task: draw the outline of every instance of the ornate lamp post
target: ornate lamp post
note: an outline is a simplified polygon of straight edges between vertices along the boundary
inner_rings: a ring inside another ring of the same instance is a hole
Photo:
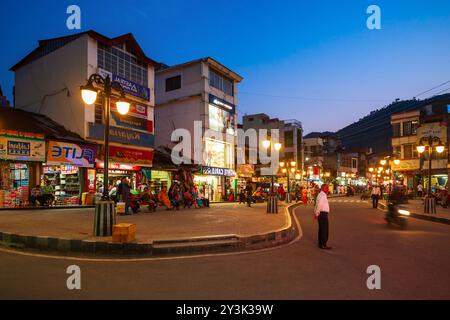
[[[271,184],[270,189],[267,206],[267,213],[277,213],[278,211],[277,197],[274,188],[274,173],[272,170],[271,179]],[[263,140],[262,143],[263,147],[267,150],[271,147],[272,143],[270,140]],[[278,142],[277,142],[273,144],[273,149],[277,151],[281,150],[282,144]]]
[[[95,209],[94,230],[94,236],[108,236],[112,235],[112,228],[115,221],[114,201],[109,198],[108,182],[109,160],[109,144],[110,100],[113,95],[113,89],[120,93],[118,102],[116,103],[117,111],[121,114],[127,114],[129,110],[130,104],[125,101],[125,95],[123,89],[119,83],[111,80],[109,76],[105,78],[98,74],[92,74],[87,81],[86,85],[80,87],[82,98],[86,104],[90,105],[94,104],[99,93],[103,95],[104,99],[104,165],[104,176],[102,200],[96,203]],[[94,83],[103,86],[103,91],[99,91],[94,85]]]
[[[290,174],[291,172],[294,173],[296,172],[296,167],[297,163],[295,161],[291,161],[289,162],[280,162],[280,167],[282,168],[282,172],[287,175],[287,184],[286,203],[290,203],[291,201],[289,189],[290,189]]]
[[[394,172],[392,168],[392,163],[396,165],[400,165],[400,160],[398,159],[394,159],[390,156],[388,156],[381,160],[380,161],[380,165],[382,166],[380,172],[381,174],[384,170],[384,173],[388,175],[390,181],[389,183],[391,191],[392,193],[395,183],[395,179]]]
[[[445,151],[445,147],[439,138],[435,136],[430,135],[430,136],[421,138],[417,147],[417,151],[421,154],[425,152],[426,149],[428,149],[428,180],[427,195],[424,202],[424,213],[436,213],[436,199],[431,196],[431,181],[432,173],[431,175],[432,167],[432,162],[433,146],[436,142],[438,144],[435,148],[436,152],[440,154]]]

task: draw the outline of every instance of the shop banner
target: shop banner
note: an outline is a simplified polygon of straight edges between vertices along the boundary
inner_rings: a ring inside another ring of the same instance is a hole
[[[225,168],[211,167],[207,166],[203,166],[201,171],[203,175],[208,175],[227,176],[235,176],[236,174],[234,170]]]
[[[39,135],[26,133],[22,133],[14,131],[4,131],[0,131],[0,159],[9,160],[34,161],[45,161],[45,140],[43,135]]]
[[[153,148],[154,144],[154,135],[152,134],[135,131],[128,129],[120,128],[112,126],[110,128],[110,142],[114,142],[119,143],[144,147]],[[104,133],[105,129],[103,124],[93,123],[89,123],[89,137],[93,139],[103,141],[104,137]]]
[[[103,76],[109,75],[112,81],[118,82],[122,87],[125,93],[135,96],[144,100],[150,101],[150,89],[120,76],[99,68],[99,73]]]
[[[133,129],[141,130],[145,131],[147,128],[147,120],[139,118],[134,117],[127,114],[126,115],[122,115],[117,112],[113,111],[111,112],[112,118],[112,125],[120,126]]]
[[[96,149],[94,146],[82,145],[75,144],[63,142],[53,141],[49,141],[49,145],[47,155],[47,164],[54,165],[74,165],[80,167],[87,167],[91,168],[95,166]]]
[[[137,104],[134,102],[130,101],[130,107],[128,112],[127,115],[130,116],[136,117],[141,119],[145,119],[154,120],[152,119],[148,119],[150,114],[148,110],[148,106],[139,104]],[[119,99],[112,97],[111,100],[111,111],[115,111],[115,107],[116,103]]]
[[[153,155],[153,151],[147,150],[140,150],[134,149],[115,146],[109,146],[109,157],[110,161],[115,162],[133,164],[152,165]]]
[[[140,105],[132,103],[130,105],[130,109],[128,113],[128,114],[139,118],[148,119],[148,107],[143,105]]]

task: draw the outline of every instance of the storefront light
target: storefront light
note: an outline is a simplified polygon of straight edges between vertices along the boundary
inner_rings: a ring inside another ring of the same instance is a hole
[[[385,161],[384,159],[380,161],[380,163],[382,166],[386,165],[387,161],[386,163],[386,159]]]
[[[271,142],[269,140],[266,140],[262,141],[262,144],[265,149],[268,149],[270,146]]]
[[[290,163],[292,167],[295,167],[296,166],[296,162],[295,161],[291,161],[291,163]]]
[[[425,150],[425,146],[417,146],[417,149],[418,153],[423,153]]]
[[[443,153],[445,149],[445,147],[443,146],[438,146],[437,145],[436,150],[438,153]]]
[[[395,159],[394,162],[395,165],[399,165],[400,164],[400,160],[399,159]]]

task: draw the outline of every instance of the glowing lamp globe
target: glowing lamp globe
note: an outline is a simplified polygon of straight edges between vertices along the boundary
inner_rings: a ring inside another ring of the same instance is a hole
[[[91,105],[95,103],[97,96],[97,91],[94,90],[90,88],[82,88],[81,91],[82,98],[83,102],[89,105]]]
[[[129,111],[130,105],[131,104],[125,101],[119,101],[116,103],[117,111],[122,115],[124,115],[128,113]]]

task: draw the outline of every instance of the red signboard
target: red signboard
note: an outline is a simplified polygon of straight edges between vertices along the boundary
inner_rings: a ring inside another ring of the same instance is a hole
[[[109,146],[109,157],[111,162],[127,163],[132,164],[142,164],[151,165],[153,158],[153,151],[145,150],[141,150],[121,147],[115,146]]]

